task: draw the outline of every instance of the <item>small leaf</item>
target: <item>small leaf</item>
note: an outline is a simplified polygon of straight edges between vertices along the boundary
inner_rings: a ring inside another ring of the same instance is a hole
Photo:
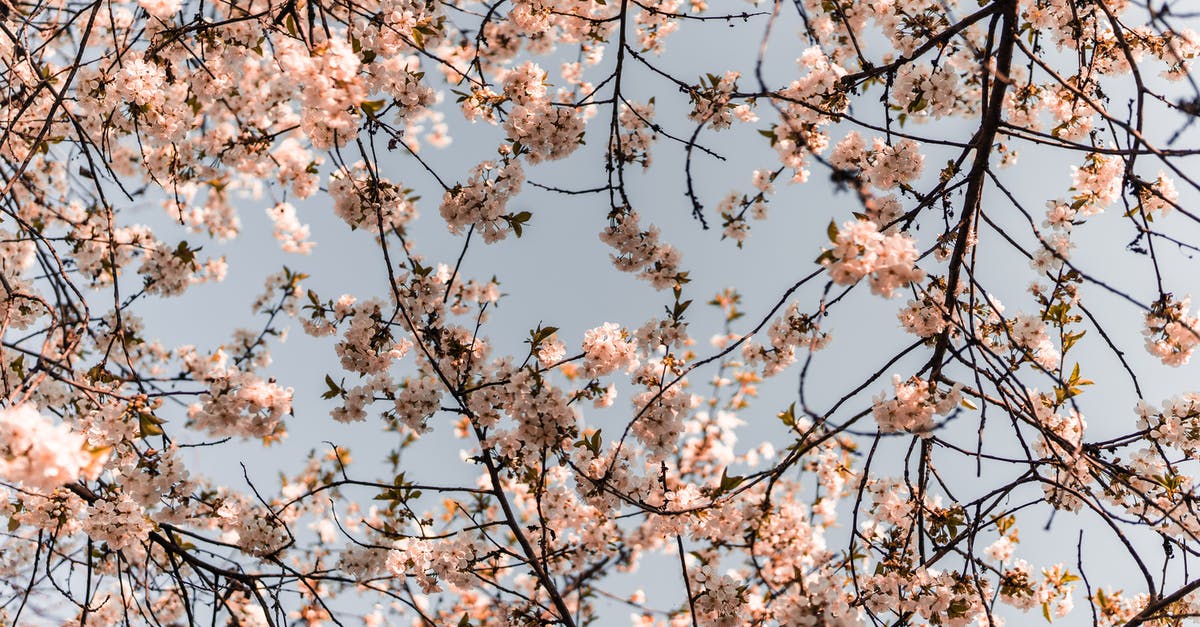
[[[384,109],[386,102],[383,98],[378,100],[373,100],[363,101],[360,105],[360,107],[365,114],[369,117],[374,118],[378,112]]]
[[[322,394],[322,398],[328,400],[345,394],[345,390],[338,384],[333,381],[331,377],[327,374],[325,377],[325,382],[328,387],[327,391]]]
[[[139,437],[144,438],[155,436],[164,435],[164,430],[160,427],[165,421],[149,413],[138,412],[139,430]]]
[[[728,492],[736,488],[743,482],[744,478],[743,476],[728,476],[726,467],[722,474],[720,485],[716,494],[720,494]]]
[[[795,423],[795,402],[791,403],[786,411],[778,413],[777,416],[785,426],[794,427]]]
[[[191,249],[186,241],[180,241],[172,255],[181,261],[188,264],[194,264],[195,258],[195,253],[201,249]]]

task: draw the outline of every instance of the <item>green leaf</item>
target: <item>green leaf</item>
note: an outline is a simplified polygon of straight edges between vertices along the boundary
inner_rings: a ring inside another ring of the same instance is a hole
[[[505,216],[504,218],[513,230],[515,235],[519,238],[523,235],[523,227],[531,220],[532,216],[531,212],[527,211],[522,211],[518,213]]]
[[[726,468],[723,472],[717,494],[721,494],[726,493],[736,488],[744,481],[745,477],[743,476],[729,476]]]
[[[684,314],[693,301],[689,299],[685,301],[679,302],[677,301],[672,309],[668,310],[668,312],[673,320],[677,321],[681,319]]]
[[[386,102],[383,98],[378,100],[373,100],[363,101],[360,105],[360,107],[367,116],[372,118],[376,117],[377,113],[383,110],[386,106]]]
[[[149,413],[138,412],[139,430],[139,437],[144,438],[155,436],[163,435],[164,432],[161,426],[165,421]]]
[[[1066,334],[1063,339],[1062,344],[1063,347],[1062,352],[1065,354],[1081,338],[1086,334],[1086,330],[1082,330],[1077,333]]]
[[[791,403],[786,411],[778,413],[777,416],[785,426],[791,427],[795,427],[795,402]]]
[[[427,277],[432,272],[433,268],[424,266],[414,259],[412,262],[412,270],[415,275],[422,277]]]
[[[194,264],[196,256],[195,253],[199,251],[201,248],[191,249],[186,241],[180,241],[176,249],[172,254],[181,261],[188,264]]]
[[[585,448],[593,454],[598,456],[600,454],[601,444],[601,430],[597,430],[589,436],[584,437],[574,443],[574,447],[579,448]]]
[[[327,391],[322,394],[322,398],[328,400],[345,394],[345,391],[342,386],[334,382],[328,373],[325,377],[325,382],[328,387]]]
[[[923,90],[919,91],[916,99],[908,105],[907,110],[910,112],[918,112],[923,110],[927,107],[928,103]]]
[[[549,326],[547,327],[540,327],[530,332],[531,338],[531,344],[535,347],[550,337],[559,330],[558,327]]]

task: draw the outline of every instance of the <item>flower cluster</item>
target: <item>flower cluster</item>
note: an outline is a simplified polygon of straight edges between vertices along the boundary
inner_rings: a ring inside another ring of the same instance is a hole
[[[1048,326],[1040,317],[1029,315],[1017,315],[1008,320],[1009,331],[1013,344],[1028,355],[1030,359],[1046,370],[1055,370],[1061,362],[1061,355],[1051,339]]]
[[[1162,216],[1168,213],[1175,207],[1179,197],[1174,181],[1164,173],[1160,172],[1155,180],[1150,183],[1139,182],[1137,189],[1137,198],[1142,211],[1151,219],[1157,216]]]
[[[597,377],[609,374],[621,368],[632,370],[638,366],[637,351],[638,343],[636,338],[632,337],[615,323],[605,323],[601,326],[589,330],[584,334],[583,346],[586,376]]]
[[[1180,393],[1095,428],[1095,413],[1122,394],[1153,395],[1173,380],[1152,373],[1189,362],[1200,332],[1174,264],[1189,248],[1184,169],[1200,104],[1183,83],[1200,51],[1195,17],[1122,0],[1023,0],[966,7],[930,0],[811,0],[718,13],[708,0],[575,0],[184,3],[180,0],[29,1],[0,10],[0,389],[0,516],[8,522],[0,585],[15,600],[0,621],[187,624],[200,617],[239,624],[602,624],[614,589],[636,588],[639,565],[668,557],[686,595],[626,598],[638,625],[1024,624],[1026,611],[1056,620],[1072,611],[1078,578],[1055,562],[1076,543],[1052,545],[1039,565],[1018,552],[1017,519],[1074,511],[1081,528],[1113,529],[1140,568],[1128,569],[1143,595],[1090,586],[1097,624],[1177,622],[1200,608],[1184,559],[1198,551],[1200,394]],[[571,293],[607,287],[578,272],[567,286],[502,266],[526,258],[588,268],[577,230],[596,230],[615,269],[636,276],[655,310],[637,327],[571,317]],[[266,289],[247,298],[254,323],[213,344],[177,313],[233,315],[226,298],[257,279],[218,286],[228,269],[252,272],[281,248],[297,267],[263,269]],[[688,28],[733,29],[766,27],[756,58],[715,46],[656,59]],[[836,215],[815,270],[762,263],[761,251]],[[685,272],[675,238],[690,218],[670,209],[672,180],[712,246]],[[298,318],[310,345],[277,352],[312,376],[284,383],[271,351]],[[1031,211],[1041,178],[1060,162],[1071,191]],[[1105,282],[1095,256],[1155,275],[1131,287]],[[788,184],[830,183],[834,209],[782,211],[782,205],[819,196]],[[747,292],[725,289],[698,315],[693,292],[721,275]],[[356,293],[328,298],[300,286],[308,276]],[[237,457],[247,470],[208,479],[200,471]],[[1128,575],[1089,566],[1089,575],[1129,588]],[[858,283],[904,306],[865,304]],[[312,426],[282,442],[293,410]],[[428,153],[450,145],[450,128],[469,159]],[[1159,300],[1131,318],[1121,308],[1144,301],[1150,288]],[[776,430],[768,441],[745,442],[749,425]],[[1008,316],[995,294],[1034,309]],[[1158,360],[1123,353],[1134,339]],[[508,297],[545,296],[547,311]],[[1096,218],[1120,202],[1125,220]],[[801,31],[802,46],[770,34]],[[979,476],[952,472],[967,459]],[[1150,263],[1120,263],[1126,250]]]
[[[625,272],[638,272],[638,276],[648,281],[658,290],[678,284],[686,275],[678,268],[681,257],[679,251],[669,244],[660,241],[660,230],[653,225],[645,230],[641,230],[638,213],[630,211],[621,214],[614,218],[611,225],[601,232],[600,239],[616,251],[612,256],[613,265],[619,270]]]
[[[769,347],[750,342],[745,343],[742,354],[748,364],[755,365],[762,362],[762,376],[767,377],[780,373],[795,362],[797,349],[804,349],[815,351],[824,348],[830,340],[828,333],[821,331],[818,323],[811,315],[799,313],[798,304],[793,303],[784,315],[773,322],[768,332]]]
[[[1088,153],[1083,166],[1072,166],[1072,188],[1075,192],[1073,206],[1081,216],[1090,216],[1100,212],[1119,198],[1124,180],[1124,162],[1120,159],[1098,153]]]
[[[153,528],[142,507],[126,494],[122,493],[113,498],[98,501],[89,508],[88,516],[83,525],[84,531],[95,541],[106,543],[111,550],[119,551],[142,541]]]
[[[920,145],[915,141],[906,139],[890,145],[880,138],[874,138],[872,148],[867,149],[864,141],[857,132],[852,131],[834,147],[831,162],[837,168],[852,171],[858,171],[864,179],[880,190],[886,190],[906,185],[916,180],[921,174],[923,168],[924,160]]]
[[[1143,331],[1147,351],[1169,366],[1182,366],[1188,363],[1192,354],[1200,343],[1200,319],[1190,313],[1190,298],[1186,297],[1178,300],[1166,295],[1155,302],[1144,318],[1145,324]]]
[[[711,565],[704,565],[692,573],[696,610],[701,624],[714,627],[732,627],[745,624],[748,617],[743,598],[742,586],[738,580],[727,574],[717,575]]]
[[[299,222],[296,215],[295,207],[288,203],[279,203],[266,211],[274,224],[274,237],[281,242],[281,247],[284,252],[303,254],[308,254],[316,244],[308,241],[309,233],[309,227]]]
[[[898,375],[893,375],[894,394],[890,399],[885,393],[875,397],[872,412],[882,432],[888,433],[902,431],[928,437],[936,426],[934,419],[935,415],[947,416],[958,406],[962,399],[959,385],[947,391],[939,390],[928,382],[917,377],[912,377],[905,381]]]
[[[1060,618],[1066,617],[1074,607],[1072,596],[1075,587],[1073,583],[1081,578],[1073,575],[1060,564],[1043,571],[1040,578],[1033,575],[1032,566],[1023,560],[1018,560],[1003,572],[999,587],[999,598],[1001,602],[1021,610],[1028,610],[1041,605],[1045,614]]]
[[[631,103],[621,105],[619,116],[620,124],[623,132],[614,136],[612,149],[620,161],[627,162],[636,162],[649,169],[651,163],[650,146],[657,138],[656,128],[650,123],[654,118],[654,103]]]
[[[509,201],[520,191],[525,179],[524,171],[518,159],[505,158],[499,162],[485,161],[476,166],[466,185],[458,184],[445,192],[440,209],[441,215],[453,233],[461,233],[465,227],[473,225],[480,230],[485,242],[497,241],[506,237],[509,230],[515,230],[514,222],[515,218],[506,214]]]
[[[466,571],[473,559],[472,547],[463,539],[456,539],[448,541],[435,541],[416,538],[404,538],[396,542],[394,547],[387,552],[386,564],[387,570],[398,578],[414,577],[425,594],[442,591],[441,582],[457,587],[465,587],[469,585],[471,577]]]
[[[1040,245],[1030,259],[1030,266],[1039,273],[1053,275],[1061,271],[1066,261],[1070,258],[1071,250],[1075,245],[1071,238],[1072,230],[1079,212],[1074,206],[1059,199],[1047,201],[1046,219],[1042,225],[1050,231],[1046,234],[1039,235]]]
[[[728,71],[721,76],[709,75],[703,80],[698,88],[693,88],[689,93],[693,106],[692,110],[689,114],[689,119],[710,126],[715,129],[724,129],[729,127],[732,121],[733,107],[729,104],[732,92],[736,90],[740,73],[735,71]]]
[[[561,159],[571,154],[582,142],[584,122],[573,108],[556,106],[550,101],[545,86],[546,72],[533,63],[527,63],[509,72],[505,79],[504,94],[514,104],[503,124],[510,140],[519,144],[529,152],[522,153],[532,165],[545,160]]]
[[[1087,424],[1083,416],[1076,410],[1056,411],[1055,398],[1029,389],[1027,393],[1032,402],[1032,418],[1042,431],[1042,436],[1035,444],[1035,451],[1050,463],[1054,470],[1054,481],[1041,485],[1048,501],[1057,508],[1077,512],[1083,505],[1082,494],[1087,493],[1087,486],[1091,481],[1091,466],[1087,457],[1083,455],[1081,449]]]
[[[283,428],[282,417],[292,411],[293,390],[278,385],[238,366],[237,360],[233,360],[221,349],[208,356],[201,356],[192,346],[184,346],[179,351],[186,372],[207,385],[207,391],[194,403],[188,407],[188,417],[195,427],[218,437],[266,438],[280,435]]]
[[[3,447],[0,451],[0,475],[9,481],[22,483],[25,487],[49,491],[61,485],[81,479],[94,479],[102,468],[106,455],[103,450],[91,451],[83,435],[73,432],[68,424],[54,425],[31,404],[26,403],[0,410],[0,441]]]
[[[930,338],[946,332],[952,337],[957,336],[958,332],[957,325],[951,323],[957,316],[957,311],[946,312],[945,281],[934,276],[927,288],[920,293],[918,298],[909,300],[904,308],[900,309],[897,314],[898,320],[906,331],[923,338]],[[991,321],[998,321],[998,317]]]
[[[770,140],[781,165],[793,172],[792,181],[798,183],[807,181],[810,173],[807,168],[809,155],[822,153],[831,142],[824,128],[836,121],[836,116],[847,109],[849,102],[839,81],[847,71],[820,46],[813,46],[804,50],[796,62],[802,72],[801,76],[793,80],[779,92],[783,100],[775,105],[779,112],[779,119],[770,132]],[[755,116],[748,103],[734,108],[741,119],[752,121]]]
[[[336,171],[330,178],[329,194],[334,200],[334,212],[353,228],[362,229],[375,233],[381,229],[388,231],[403,227],[418,216],[416,208],[411,197],[411,191],[399,186],[371,171],[364,162],[358,162],[351,168]]]
[[[915,266],[918,255],[913,239],[905,233],[885,234],[880,232],[877,224],[869,220],[861,219],[844,222],[840,229],[830,223],[830,238],[833,244],[833,249],[826,249],[819,259],[820,263],[828,269],[831,279],[839,285],[852,285],[868,275],[872,293],[890,298],[896,290],[924,279],[924,271]]]
[[[1151,436],[1157,443],[1178,449],[1191,458],[1196,458],[1200,453],[1197,447],[1200,442],[1200,396],[1195,393],[1189,393],[1164,400],[1160,410],[1156,410],[1149,404],[1139,401],[1135,411],[1138,417],[1138,428],[1148,430]]]
[[[350,43],[339,37],[329,39],[310,49],[301,41],[293,39],[280,39],[275,55],[280,67],[300,89],[302,108],[301,127],[316,148],[325,149],[344,145],[357,134],[359,119],[358,109],[369,94],[360,71],[361,58],[354,52]]]

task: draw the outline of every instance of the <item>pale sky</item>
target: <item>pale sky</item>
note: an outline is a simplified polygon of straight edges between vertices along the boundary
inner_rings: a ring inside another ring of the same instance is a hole
[[[727,191],[750,191],[752,170],[777,166],[775,154],[754,130],[768,127],[775,114],[763,106],[760,121],[717,134],[706,130],[700,140],[728,158],[722,162],[697,154],[696,181],[713,230],[702,231],[684,194],[681,147],[661,137],[652,150],[655,163],[648,174],[630,178],[635,208],[684,254],[682,264],[692,278],[685,295],[696,300],[687,318],[700,355],[711,354],[708,338],[721,331],[716,309],[702,304],[722,289],[735,286],[744,297],[736,332],[759,321],[789,285],[815,269],[830,218],[840,223],[860,208],[853,194],[833,194],[826,171],[815,163],[807,185],[778,184],[768,222],[756,223],[742,251],[721,238],[716,205]],[[540,323],[557,326],[568,347],[577,347],[585,330],[611,320],[634,329],[659,312],[671,297],[612,269],[598,233],[606,225],[607,199],[602,195],[565,197],[527,187],[512,207],[534,212],[524,237],[486,246],[476,238],[462,270],[463,277],[483,280],[498,274],[505,295],[485,331],[499,353],[520,351],[529,330]],[[387,294],[382,258],[369,233],[348,231],[322,192],[297,206],[317,245],[311,256],[284,255],[271,238],[267,199],[243,201],[243,234],[231,243],[203,242],[204,253],[227,256],[230,276],[223,284],[197,286],[183,299],[143,303],[149,335],[171,345],[190,343],[206,348],[225,340],[236,326],[255,327],[247,305],[262,288],[263,278],[283,265],[313,275],[304,283],[326,299],[349,293],[361,298]],[[295,417],[288,420],[288,441],[267,450],[244,445],[194,450],[192,470],[240,485],[239,461],[273,487],[277,471],[298,472],[306,452],[328,441],[351,448],[357,478],[373,478],[373,461],[387,451],[392,435],[381,439],[378,416],[356,425],[339,424],[328,417],[332,403],[320,399],[326,374],[342,377],[329,338],[314,340],[294,324],[288,342],[271,344],[275,362],[268,372],[295,391]],[[813,407],[822,409],[914,339],[902,331],[894,315],[908,297],[884,300],[859,287],[825,324],[834,341],[815,360],[806,389]],[[1049,507],[1041,506],[1023,516],[1017,555],[1040,567],[1063,561],[1075,571],[1078,530],[1084,530],[1085,567],[1092,581],[1136,590],[1139,581],[1112,536],[1092,515],[1058,512],[1048,533]],[[729,69],[752,70],[762,18],[734,29],[718,23],[689,23],[673,36],[661,63],[687,80]],[[1117,206],[1079,227],[1074,262],[1147,303],[1155,297],[1146,259],[1124,249],[1134,233]],[[1134,395],[1118,364],[1093,332],[1071,355],[1096,383],[1080,401],[1093,440],[1135,430]],[[1085,303],[1104,320],[1136,369],[1142,368],[1145,399],[1155,406],[1168,396],[1196,389],[1196,364],[1169,370],[1147,355],[1139,340],[1140,313],[1127,303],[1087,287]],[[397,151],[383,162],[383,175],[418,190],[420,218],[410,230],[418,252],[429,262],[453,263],[461,238],[449,236],[438,214],[439,189],[412,159]],[[1071,165],[1083,162],[1080,154],[1056,154],[1021,147],[1019,164],[1001,173],[1040,220],[1044,201],[1069,194]],[[1034,277],[1026,263],[993,232],[982,232],[978,272],[1011,313],[1035,311],[1025,287]],[[475,468],[456,462],[462,443],[451,438],[452,415],[440,414],[431,421],[435,431],[411,452],[405,466],[411,480],[470,481]],[[447,150],[425,149],[422,154],[447,180],[465,180],[468,169],[491,154],[503,133],[496,127],[464,125],[453,110],[447,116],[454,142]],[[565,161],[528,168],[529,180],[571,188],[602,185],[607,109],[589,124],[588,144]],[[760,396],[741,417],[747,422],[738,439],[746,448],[768,438],[784,448],[775,414],[795,399],[798,367],[762,385]],[[648,560],[640,574],[615,577],[612,592],[646,588],[652,606],[670,610],[684,600],[677,564]],[[639,101],[656,94],[660,120],[671,134],[687,136],[695,126],[684,118],[686,99],[642,70],[632,73],[628,90]],[[768,81],[781,81],[795,71],[793,60],[805,46],[794,18],[777,24],[767,67]],[[977,480],[973,463],[961,460],[940,466],[950,484],[968,496],[1002,484],[1014,470],[987,468]],[[1200,285],[1189,256],[1159,248],[1176,294],[1200,294]],[[1022,220],[995,189],[987,189],[984,209],[1026,245],[1032,240]],[[875,465],[880,472],[897,476],[910,438],[890,438]],[[905,130],[961,141],[969,140],[970,127],[957,122],[909,125]],[[619,429],[628,417],[628,394],[609,412],[584,411],[587,425]],[[973,445],[979,412],[964,411],[946,430],[951,438]],[[859,411],[890,384],[889,373],[840,413],[842,417]],[[144,201],[125,218],[165,226],[165,213]],[[1060,625],[1091,624],[1083,587],[1075,593],[1077,610]],[[825,282],[819,280],[796,293],[802,310],[814,307]],[[933,151],[927,155],[923,183],[934,180],[948,153]],[[1196,239],[1197,227],[1176,213],[1161,223]],[[907,378],[930,354],[924,349],[892,369]],[[602,605],[603,625],[626,624],[628,611]],[[1002,416],[992,411],[987,436],[1002,439],[1009,433]],[[916,236],[922,249],[931,245],[937,224],[927,218]],[[1037,608],[1023,618],[1003,608],[1012,625],[1041,623]],[[1151,136],[1168,135],[1176,121],[1151,119]],[[856,110],[877,119],[876,91]],[[1151,177],[1159,168],[1145,157],[1138,172]],[[1194,205],[1196,194],[1180,185],[1182,205]],[[707,369],[691,376],[698,389],[715,370]],[[1151,554],[1161,554],[1158,541],[1142,538]],[[844,549],[844,538],[834,531],[830,548]],[[851,500],[842,503],[843,524],[848,524]],[[611,58],[589,75],[598,80]],[[752,90],[755,81],[746,75],[741,86]],[[166,416],[182,423],[182,412],[167,412]],[[942,267],[925,260],[931,272]]]

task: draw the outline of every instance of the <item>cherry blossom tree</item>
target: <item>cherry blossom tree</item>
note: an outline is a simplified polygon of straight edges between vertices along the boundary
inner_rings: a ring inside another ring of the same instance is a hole
[[[1200,615],[1199,390],[1188,364],[1200,341],[1200,319],[1188,298],[1200,236],[1191,174],[1200,92],[1190,68],[1200,42],[1185,0],[761,0],[710,5],[704,0],[247,0],[0,0],[0,512],[8,522],[0,556],[0,608],[7,623],[307,625],[996,625],[1008,624],[1184,625]],[[583,225],[607,247],[611,269],[637,277],[660,312],[639,327],[578,314],[587,324],[530,319],[518,335],[490,324],[515,267],[470,265],[488,247],[521,245],[555,207],[547,198],[576,204]],[[269,274],[244,326],[222,342],[163,343],[151,333],[157,304],[193,298],[232,267],[211,245],[230,240],[249,250],[282,249],[296,260]],[[786,213],[806,225],[763,273],[717,293],[700,293],[692,259],[736,255]],[[355,243],[349,267],[378,269],[377,294],[319,293],[308,286],[324,269],[304,262],[324,236],[304,221],[330,209]],[[313,453],[272,476],[230,473],[223,460],[233,452],[278,447],[294,423],[326,425],[300,445]],[[291,327],[322,351],[311,380],[275,380],[270,357]],[[1058,534],[1069,560],[1025,549],[1020,536],[1073,519],[1089,535]],[[392,449],[381,459],[354,458],[342,427],[366,421]],[[692,29],[727,54],[723,68],[671,45]],[[646,181],[685,197],[685,238],[673,209],[646,198]],[[771,306],[748,307],[740,291],[767,278],[780,281]],[[866,311],[892,341],[865,351],[854,341]],[[243,217],[267,214],[275,242],[241,233]],[[813,187],[837,189],[836,202],[796,208]],[[413,459],[437,460],[439,471],[416,480]],[[306,390],[335,404],[331,412],[301,401]],[[442,240],[421,239],[419,224],[449,231]],[[557,160],[579,176],[546,176]],[[453,126],[478,136],[451,144]]]

